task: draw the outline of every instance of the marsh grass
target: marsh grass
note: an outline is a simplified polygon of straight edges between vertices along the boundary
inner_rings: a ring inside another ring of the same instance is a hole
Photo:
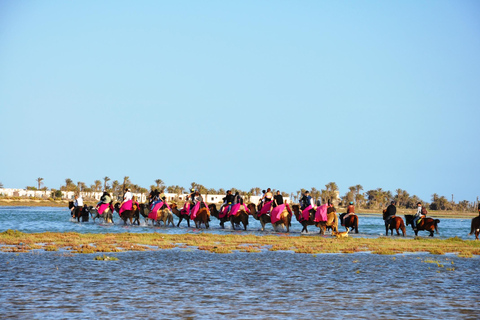
[[[472,257],[480,254],[480,242],[472,240],[463,240],[457,237],[444,240],[423,238],[405,239],[383,237],[375,238],[349,238],[339,239],[322,236],[302,236],[270,235],[263,236],[249,235],[223,235],[206,233],[188,234],[132,233],[98,234],[60,233],[49,232],[28,234],[13,230],[8,230],[0,234],[0,249],[5,252],[28,252],[38,248],[47,251],[65,250],[74,253],[88,253],[163,250],[192,247],[214,253],[230,253],[234,251],[246,252],[277,251],[290,251],[309,254],[371,252],[375,254],[390,255],[408,252],[428,252],[434,254],[455,253],[461,257]]]

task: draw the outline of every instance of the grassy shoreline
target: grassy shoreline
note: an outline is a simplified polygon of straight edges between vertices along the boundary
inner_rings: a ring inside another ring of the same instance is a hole
[[[126,233],[88,234],[82,234],[73,232],[59,233],[50,232],[36,233],[25,233],[13,230],[8,230],[0,234],[0,248],[2,252],[30,252],[36,249],[47,251],[65,250],[69,253],[100,253],[134,251],[149,251],[179,248],[194,248],[214,253],[250,252],[273,251],[292,251],[296,253],[316,254],[370,252],[374,254],[398,254],[410,252],[427,252],[433,254],[455,253],[460,257],[472,257],[480,254],[480,241],[468,240],[463,240],[456,237],[444,240],[422,238],[408,239],[396,237],[363,238],[348,238],[338,239],[328,236],[305,236],[295,237],[284,234],[262,236],[250,235],[222,235],[205,233],[193,234]]]
[[[0,199],[0,206],[16,206],[39,207],[68,207],[68,200],[43,200],[21,199]],[[462,219],[467,218],[472,218],[478,215],[478,213],[472,212],[439,211],[429,211],[428,216],[440,218],[442,217],[447,218],[458,218]],[[381,209],[365,209],[361,208],[357,210],[357,214],[362,215],[366,215],[370,214],[375,215],[381,215]],[[397,209],[397,213],[400,215],[409,214],[414,214],[416,210],[408,209]],[[338,206],[337,211],[338,213],[346,212],[346,209]],[[85,204],[95,206],[97,202],[91,201],[85,201]]]

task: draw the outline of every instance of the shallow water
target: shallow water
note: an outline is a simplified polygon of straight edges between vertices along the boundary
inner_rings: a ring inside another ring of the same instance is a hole
[[[480,288],[478,284],[479,258],[459,258],[453,255],[408,254],[391,256],[373,255],[368,253],[311,255],[276,252],[216,254],[190,249],[175,249],[151,252],[125,252],[109,255],[118,257],[119,261],[94,261],[95,254],[83,254],[71,255],[65,252],[0,253],[0,265],[3,273],[0,279],[0,317],[6,319],[56,319],[60,318],[77,319],[93,318],[104,319],[118,318],[177,319],[183,318],[198,319],[311,319],[315,318],[394,319],[477,319]]]
[[[137,232],[155,232],[176,234],[183,233],[211,232],[220,234],[243,233],[260,235],[275,233],[270,223],[266,225],[266,231],[262,233],[260,223],[250,215],[247,231],[243,231],[243,227],[234,231],[228,222],[225,229],[220,228],[218,220],[212,216],[210,224],[211,228],[207,231],[203,229],[188,228],[184,220],[180,227],[160,227],[147,225],[142,220],[142,225],[138,226],[129,225],[125,226],[116,213],[114,215],[115,225],[90,221],[85,223],[73,222],[68,208],[37,207],[0,207],[0,232],[11,229],[29,233],[50,231],[57,232],[102,233]],[[438,226],[439,232],[435,237],[444,239],[456,236],[463,239],[474,239],[474,236],[469,236],[471,219],[451,219],[441,218]],[[385,233],[384,223],[380,215],[359,215],[359,234],[350,234],[351,237],[377,237]],[[290,230],[292,235],[300,235],[302,227],[293,216]],[[319,229],[313,226],[309,226],[310,235],[318,234]],[[407,237],[413,237],[414,233],[411,226],[407,226]],[[421,230],[419,236],[427,237],[429,233]],[[178,218],[174,216],[175,226],[178,222]]]
[[[150,252],[124,252],[106,255],[118,257],[119,261],[97,261],[93,259],[101,254],[72,254],[67,251],[49,252],[37,250],[27,253],[0,253],[0,318],[29,319],[109,319],[113,318],[180,319],[309,319],[316,318],[393,319],[478,319],[480,257],[460,258],[454,255],[407,254],[391,256],[374,255],[369,253],[308,255],[289,252],[275,252],[215,254],[190,248],[177,248]],[[0,232],[13,229],[28,233],[50,231],[54,232],[111,233],[127,232],[196,233],[206,231],[186,227],[185,221],[181,227],[125,226],[115,214],[117,224],[85,223],[72,222],[67,208],[33,207],[0,207]],[[434,237],[447,238],[456,236],[467,239],[471,219],[441,219],[440,234]],[[383,220],[378,216],[361,214],[359,234],[352,237],[377,237],[384,232]],[[275,234],[269,224],[266,232],[261,232],[259,222],[250,217],[248,231],[233,231],[229,223],[225,229],[220,229],[217,220],[212,217],[211,229],[205,232],[224,234]],[[301,225],[293,218],[291,236],[301,236]],[[310,226],[310,235],[317,235],[318,229]],[[407,228],[408,237],[414,236],[412,230]]]

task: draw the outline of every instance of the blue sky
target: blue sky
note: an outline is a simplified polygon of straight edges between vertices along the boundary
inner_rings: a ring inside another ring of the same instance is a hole
[[[429,202],[433,193],[460,200],[474,201],[480,194],[480,3],[475,1],[76,1],[0,1],[0,116],[2,120],[0,140],[0,181],[7,187],[25,188],[41,176],[48,188],[58,188],[66,178],[87,183],[108,176],[113,180],[129,176],[133,183],[147,187],[159,178],[169,185],[189,186],[193,181],[211,188],[273,188],[288,192],[315,187],[321,190],[329,181],[337,182],[342,196],[351,185],[362,184],[364,191],[381,187],[385,190],[403,189]]]

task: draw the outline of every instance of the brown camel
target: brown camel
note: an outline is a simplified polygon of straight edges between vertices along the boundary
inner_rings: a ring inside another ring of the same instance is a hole
[[[184,213],[181,212],[178,208],[176,203],[172,203],[170,206],[172,210],[173,214],[175,214],[179,219],[179,221],[177,225],[178,228],[182,220],[186,220],[187,222],[188,227],[190,227],[190,217],[188,214]]]
[[[293,205],[292,210],[295,215],[297,219],[303,226],[302,232],[305,230],[308,234],[307,225],[314,225],[320,228],[319,234],[325,234],[327,227],[332,228],[332,232],[338,232],[338,218],[335,212],[330,212],[332,213],[327,214],[327,221],[323,221],[317,222],[314,221],[315,215],[315,210],[313,209],[310,210],[310,215],[308,220],[301,219],[301,213],[299,205]]]
[[[252,203],[251,203],[247,205],[247,206],[250,211],[251,215],[257,220],[259,220],[262,226],[262,231],[266,230],[265,229],[265,225],[269,223],[271,223],[271,219],[270,215],[264,214],[259,217],[257,211],[257,207]],[[273,226],[274,230],[277,231],[278,226],[282,226],[282,228],[286,228],[286,232],[289,232],[289,228],[291,224],[291,216],[293,216],[289,213],[287,209],[285,209],[280,215],[280,220],[276,222]]]

